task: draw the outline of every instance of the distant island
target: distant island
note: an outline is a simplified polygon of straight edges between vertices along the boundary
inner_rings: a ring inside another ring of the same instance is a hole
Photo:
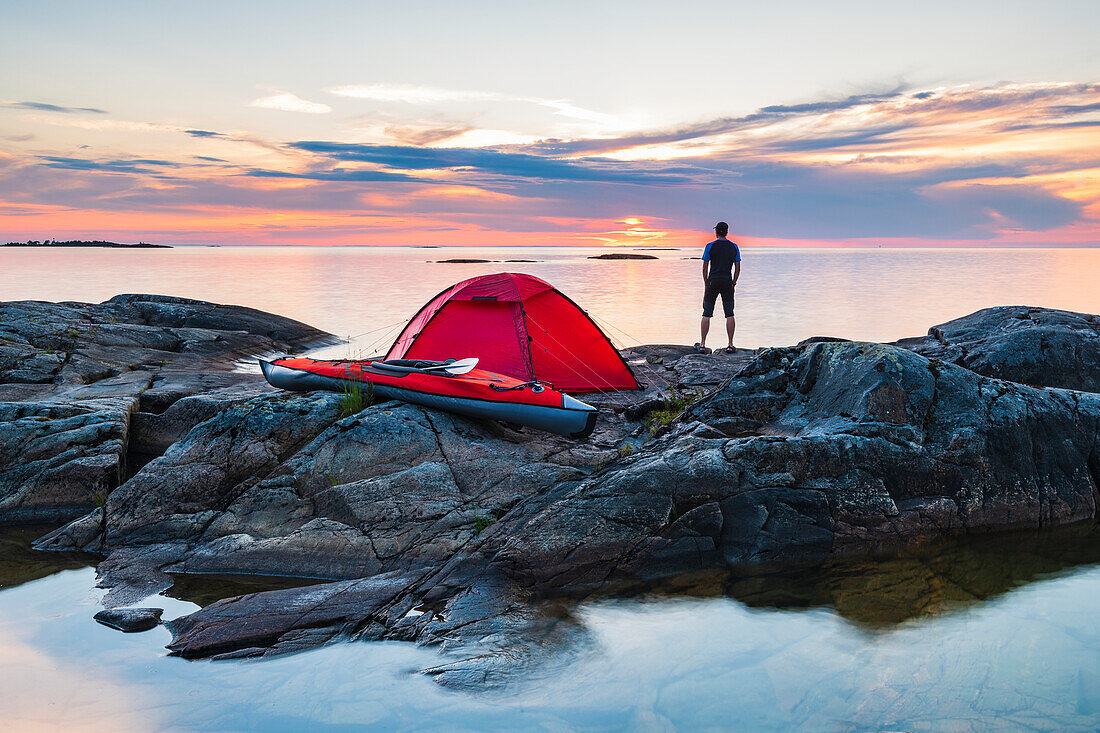
[[[641,254],[621,253],[609,253],[594,256],[590,256],[586,259],[613,260],[650,260],[659,259],[657,256]]]
[[[461,264],[484,263],[490,263],[494,260],[465,258],[454,258],[452,259],[437,260],[436,263],[456,263]]]
[[[10,242],[0,246],[11,247],[94,247],[117,248],[172,248],[168,245],[161,245],[142,242],[134,244],[119,243],[100,240],[69,240],[65,241],[53,240],[29,240],[25,242]]]

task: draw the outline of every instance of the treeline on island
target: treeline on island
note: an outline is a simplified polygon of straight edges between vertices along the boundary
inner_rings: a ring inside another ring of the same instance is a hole
[[[142,242],[134,244],[119,243],[101,240],[28,240],[24,242],[10,242],[1,246],[16,247],[102,247],[125,248],[171,248],[167,245],[161,245]]]

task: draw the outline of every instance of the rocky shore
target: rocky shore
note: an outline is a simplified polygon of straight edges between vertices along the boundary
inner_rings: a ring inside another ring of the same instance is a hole
[[[814,339],[789,347],[704,356],[680,346],[643,346],[623,352],[646,390],[589,398],[602,408],[599,428],[585,443],[392,402],[375,404],[349,416],[335,393],[279,393],[237,362],[253,354],[300,350],[335,339],[306,325],[249,309],[160,296],[124,295],[101,304],[18,302],[0,305],[0,523],[72,520],[36,543],[40,549],[97,552],[106,607],[130,607],[188,573],[243,573],[320,578],[329,582],[220,600],[188,616],[168,621],[174,653],[189,658],[259,656],[298,650],[336,639],[399,639],[440,646],[440,665],[425,671],[444,684],[481,687],[503,680],[583,636],[567,610],[581,598],[631,592],[705,573],[806,566],[927,545],[949,537],[1061,525],[1095,518],[1100,480],[1100,317],[1019,306],[988,309],[930,329],[926,336],[883,344]]]

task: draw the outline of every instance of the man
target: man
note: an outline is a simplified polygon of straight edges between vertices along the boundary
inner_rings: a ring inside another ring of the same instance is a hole
[[[733,343],[736,324],[734,314],[734,288],[739,277],[741,268],[741,258],[738,246],[727,238],[728,226],[727,222],[718,222],[714,229],[717,239],[706,245],[702,257],[702,275],[704,283],[703,314],[701,322],[701,341],[693,346],[698,353],[706,353],[705,343],[717,298],[721,295],[726,321],[726,330],[728,338],[728,345],[724,352],[731,354],[735,352]]]

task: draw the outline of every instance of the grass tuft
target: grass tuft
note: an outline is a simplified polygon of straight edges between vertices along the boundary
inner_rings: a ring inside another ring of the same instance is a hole
[[[662,406],[651,411],[646,416],[646,428],[651,436],[656,434],[661,428],[670,424],[678,417],[692,404],[699,400],[705,395],[705,391],[696,390],[690,393],[679,393],[663,400]]]
[[[373,395],[373,390],[369,384],[365,390],[357,384],[345,384],[344,391],[341,400],[341,417],[346,417],[356,414],[361,411],[372,403]]]
[[[475,535],[478,534],[496,521],[495,517],[480,515],[474,517],[474,527]]]

